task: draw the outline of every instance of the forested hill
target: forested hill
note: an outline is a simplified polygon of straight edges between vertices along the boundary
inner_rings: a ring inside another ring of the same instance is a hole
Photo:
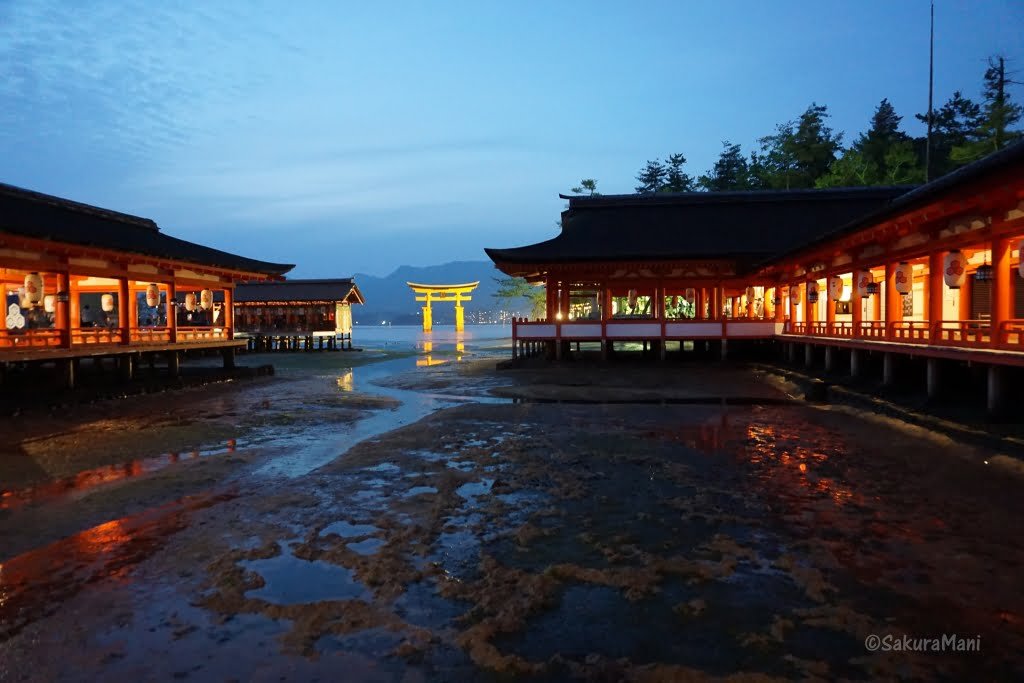
[[[396,324],[418,323],[421,303],[414,301],[414,295],[406,283],[410,281],[425,284],[456,284],[479,281],[479,287],[472,293],[472,301],[466,303],[467,322],[475,322],[479,313],[495,311],[505,306],[493,297],[498,286],[494,279],[505,276],[489,261],[459,261],[424,267],[402,266],[383,278],[359,273],[355,275],[356,284],[364,294],[367,304],[353,307],[355,321],[362,323],[380,323],[383,319]],[[450,324],[453,320],[453,303],[441,303],[433,306],[434,320],[437,324]],[[529,306],[523,302],[521,312],[528,312]]]

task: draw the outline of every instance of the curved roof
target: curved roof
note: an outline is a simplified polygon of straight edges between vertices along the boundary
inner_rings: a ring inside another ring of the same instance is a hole
[[[302,279],[273,282],[242,282],[235,287],[235,303],[272,302],[315,302],[326,301],[365,304],[365,299],[352,278],[338,278],[334,279]]]
[[[457,284],[420,284],[407,281],[407,285],[415,291],[421,291],[425,292],[430,291],[449,291],[456,290],[462,292],[471,291],[479,285],[479,281],[469,283]]]
[[[270,276],[280,276],[292,269],[295,265],[267,262],[241,256],[163,234],[154,221],[0,183],[0,232],[31,238],[130,253],[151,257]]]
[[[743,263],[752,263],[813,239],[881,207],[911,189],[905,186],[812,190],[730,192],[570,197],[570,207],[563,213],[562,232],[554,238],[535,244],[511,249],[484,249],[493,261],[500,263],[519,264],[601,261],[715,259],[735,259]]]

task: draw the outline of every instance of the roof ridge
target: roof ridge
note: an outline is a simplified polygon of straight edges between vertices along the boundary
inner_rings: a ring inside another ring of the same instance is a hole
[[[159,231],[160,229],[156,222],[151,219],[120,212],[35,191],[5,183],[0,183],[0,193],[18,198],[47,204],[60,208],[114,220],[138,227]]]

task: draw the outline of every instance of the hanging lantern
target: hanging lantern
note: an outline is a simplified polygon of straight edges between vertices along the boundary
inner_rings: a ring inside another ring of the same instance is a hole
[[[856,293],[861,298],[866,298],[870,295],[869,286],[872,282],[872,277],[868,271],[858,271],[854,273],[854,280]]]
[[[801,296],[800,287],[796,285],[790,287],[790,301],[792,305],[800,305],[801,301]]]
[[[52,295],[45,295],[44,300],[44,311],[47,313],[55,313],[56,296],[51,294]]]
[[[207,289],[203,289],[200,294],[200,303],[201,307],[205,310],[210,310],[213,306],[213,294],[212,290]]]
[[[637,298],[637,291],[634,289],[630,289],[628,292],[628,299],[629,307],[631,308],[635,307]]]
[[[944,281],[947,286],[952,289],[959,289],[963,285],[966,278],[965,261],[962,253],[958,250],[952,250],[946,254],[944,261],[943,272]]]
[[[842,278],[838,276],[830,276],[828,280],[828,286],[829,298],[835,301],[839,301],[842,297],[844,288]]]
[[[146,304],[150,307],[156,308],[160,301],[160,294],[159,285],[152,283],[147,286],[146,293]]]
[[[193,312],[196,308],[196,296],[194,292],[190,292],[185,294],[184,308],[189,312]]]
[[[808,303],[812,304],[816,304],[819,298],[819,294],[818,285],[816,281],[811,281],[807,283],[807,295]]]
[[[43,280],[41,275],[37,272],[33,272],[25,276],[24,282],[25,296],[25,300],[29,307],[35,306],[41,302],[43,297]]]
[[[685,301],[690,305],[694,305],[695,301],[695,288],[686,288],[684,295]]]
[[[906,262],[901,262],[895,269],[894,279],[896,291],[902,295],[906,295],[912,291],[913,274],[911,265]]]
[[[880,286],[878,282],[870,281],[866,286],[866,291],[868,295],[878,295],[880,292]]]
[[[104,312],[112,312],[114,308],[114,298],[112,294],[103,294],[101,297],[101,307]]]

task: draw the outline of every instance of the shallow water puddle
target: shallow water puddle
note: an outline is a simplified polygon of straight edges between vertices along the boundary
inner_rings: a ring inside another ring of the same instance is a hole
[[[336,534],[344,538],[351,538],[355,537],[366,536],[381,531],[378,527],[368,524],[353,524],[347,521],[342,520],[331,524],[322,529],[319,535],[322,537],[332,534]]]
[[[480,481],[467,483],[460,486],[455,490],[457,494],[468,501],[475,502],[476,496],[489,494],[492,486],[495,480],[485,478]]]
[[[405,498],[413,497],[418,495],[429,494],[435,494],[439,491],[436,487],[428,486],[416,486],[409,489],[403,496]]]
[[[367,556],[375,554],[386,542],[384,539],[376,538],[369,538],[362,541],[347,544],[348,548],[361,555]]]
[[[319,560],[310,561],[298,558],[286,550],[279,555],[268,559],[248,560],[239,563],[244,567],[259,574],[265,582],[263,587],[245,592],[246,597],[260,599],[270,603],[281,605],[311,603],[330,600],[370,599],[369,592],[354,578],[351,570]]]

